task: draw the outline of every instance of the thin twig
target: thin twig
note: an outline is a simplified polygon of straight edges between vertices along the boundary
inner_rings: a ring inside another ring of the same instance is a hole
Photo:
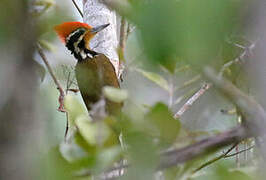
[[[224,156],[224,158],[227,158],[232,157],[247,151],[255,147],[255,145],[251,146],[250,147],[243,150],[239,151],[235,153]]]
[[[128,37],[131,32],[131,26],[129,22],[127,22],[127,28],[126,35],[126,39],[128,39]]]
[[[191,107],[193,103],[211,87],[211,84],[209,83],[205,83],[203,87],[190,98],[173,117],[178,118]],[[249,47],[246,47],[244,51],[240,56],[233,60],[223,65],[218,75],[218,77],[222,77],[224,72],[227,68],[233,64],[240,62],[242,60],[250,55],[252,51],[255,47],[256,43],[252,43]],[[193,78],[191,82],[189,81],[188,80],[189,84],[194,82],[200,78],[200,76],[195,76],[195,79]],[[181,88],[185,85],[184,83],[184,85],[179,88]]]
[[[189,99],[178,111],[174,116],[174,118],[181,118],[179,117],[185,113],[183,112],[185,112],[193,105],[195,101],[207,91],[211,86],[211,84],[209,83],[205,83],[194,95],[190,98]]]
[[[232,65],[238,63],[243,60],[249,56],[250,56],[250,55],[252,51],[255,47],[256,43],[252,43],[249,47],[245,47],[243,52],[240,55],[240,56],[235,59],[230,61],[223,65],[218,75],[220,77],[222,77],[224,72],[226,72],[224,71]]]
[[[62,112],[66,112],[64,108],[64,98],[65,94],[63,89],[56,77],[46,57],[42,49],[39,44],[37,44],[37,48],[38,52],[46,66],[48,70],[48,71],[57,87],[57,90],[58,88],[60,94],[59,97],[58,102],[59,100],[59,106],[58,111]]]
[[[203,164],[197,168],[192,172],[193,174],[197,172],[205,167],[210,165],[211,164],[212,164],[217,161],[221,159],[226,157],[228,154],[229,153],[240,143],[236,143],[224,153],[219,156],[212,159]]]
[[[82,12],[76,3],[75,0],[72,0],[73,3],[75,7],[78,11],[82,18],[83,18],[83,13]]]

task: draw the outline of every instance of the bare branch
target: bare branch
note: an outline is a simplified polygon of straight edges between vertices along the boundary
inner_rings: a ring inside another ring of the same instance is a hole
[[[211,86],[211,84],[209,83],[205,83],[194,95],[190,98],[189,99],[178,111],[174,116],[175,119],[176,117],[176,119],[183,115],[184,113],[185,112],[193,105],[195,101],[207,91]]]
[[[78,11],[82,18],[83,18],[83,13],[82,12],[76,3],[75,0],[72,0],[73,3],[75,7]]]
[[[62,112],[66,112],[64,108],[64,98],[65,94],[63,89],[56,77],[46,57],[42,49],[39,44],[37,44],[37,48],[38,52],[46,66],[48,70],[48,71],[57,87],[58,91],[59,89],[60,96],[59,94],[59,98],[58,100],[60,105],[59,106],[58,111]]]
[[[205,84],[204,84],[202,88],[189,99],[181,108],[175,115],[175,116],[173,117],[178,118],[191,107],[193,103],[211,87],[211,83]],[[224,72],[227,68],[233,64],[238,63],[242,60],[248,57],[251,53],[254,48],[256,43],[252,43],[249,47],[244,47],[245,50],[244,51],[240,56],[233,60],[228,62],[229,63],[224,64],[221,69],[218,76],[221,77],[222,77]],[[200,76],[195,76],[194,78],[187,82],[182,86],[176,89],[178,90],[191,84],[192,83],[193,83],[199,79],[200,79]]]
[[[198,88],[193,88],[181,96],[176,99],[174,103],[174,105],[177,105],[178,104],[185,99],[189,98],[198,91]]]

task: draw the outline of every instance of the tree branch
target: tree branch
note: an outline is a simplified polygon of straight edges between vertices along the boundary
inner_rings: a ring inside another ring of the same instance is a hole
[[[240,113],[243,120],[243,124],[250,135],[251,134],[255,137],[257,146],[258,146],[262,156],[265,161],[266,159],[266,137],[265,133],[266,121],[266,113],[262,106],[258,103],[251,97],[247,95],[235,86],[230,82],[222,78],[217,76],[217,75],[213,69],[209,67],[205,67],[203,71],[204,75],[211,81],[212,81],[215,86],[219,90],[229,98],[236,106]]]
[[[264,110],[261,105],[256,102],[252,97],[250,97],[243,92],[235,86],[230,82],[222,78],[219,78],[213,69],[209,67],[206,67],[203,72],[206,77],[211,81],[212,81],[214,85],[234,103],[240,111],[243,117],[243,121],[246,127],[254,136],[258,136],[264,134],[264,127],[266,127],[266,114]]]
[[[205,83],[194,95],[190,98],[189,99],[178,111],[174,116],[175,119],[176,117],[176,119],[183,115],[184,113],[185,112],[193,105],[196,100],[208,90],[211,86],[211,84],[209,83]]]
[[[212,159],[203,164],[193,171],[193,174],[207,166],[223,158],[225,158],[228,154],[229,153],[240,143],[235,143],[235,144],[230,147],[232,148],[230,148],[224,153],[219,156]]]
[[[251,136],[249,135],[251,134],[247,134],[244,127],[243,126],[239,126],[223,133],[218,134],[218,135],[207,138],[186,147],[179,149],[171,150],[167,152],[162,153],[161,156],[161,161],[158,167],[159,170],[168,168],[187,161],[190,160],[194,159],[206,153],[209,153],[218,150],[218,149],[231,144],[233,143],[237,143],[244,139]]]
[[[46,57],[42,49],[38,43],[37,46],[37,50],[42,59],[46,66],[48,70],[48,71],[57,87],[57,90],[58,88],[60,94],[59,97],[58,102],[59,100],[59,106],[58,111],[62,112],[66,112],[64,108],[64,98],[65,94],[63,89],[56,77]]]

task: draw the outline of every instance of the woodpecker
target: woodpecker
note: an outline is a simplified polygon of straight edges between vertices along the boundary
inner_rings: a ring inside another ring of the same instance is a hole
[[[75,73],[78,85],[84,102],[89,112],[91,110],[92,106],[100,100],[102,96],[102,88],[105,86],[112,86],[116,88],[120,88],[119,82],[114,67],[108,58],[103,54],[96,52],[91,49],[89,45],[92,38],[100,31],[110,25],[106,24],[95,27],[93,27],[85,23],[77,22],[66,22],[59,25],[55,26],[55,30],[60,39],[71,52],[74,56],[77,61],[75,69]],[[106,105],[105,106],[105,110],[108,114],[113,115],[119,112],[123,104],[113,102],[105,98]]]

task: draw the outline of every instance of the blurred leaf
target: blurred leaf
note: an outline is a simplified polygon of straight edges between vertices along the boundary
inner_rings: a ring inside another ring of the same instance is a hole
[[[128,168],[127,173],[120,179],[136,179],[141,180],[154,179],[154,176],[155,170],[158,164],[159,159],[158,154],[158,150],[151,137],[146,134],[142,132],[132,131],[128,132],[122,135],[124,135],[124,139],[127,145],[127,151],[129,159],[129,163],[132,165]]]
[[[103,147],[109,147],[118,144],[118,138],[111,128],[103,121],[98,121],[94,122],[87,116],[79,116],[76,120],[75,122],[78,129],[81,135],[87,142],[90,146]]]
[[[42,15],[51,7],[55,5],[55,4],[54,0],[36,0],[38,1],[34,1],[33,4],[34,5],[33,10],[34,10],[32,14],[33,16],[37,17]]]
[[[34,1],[34,5],[41,6],[46,6],[51,7],[49,6],[55,5],[55,1],[53,0],[36,0],[38,1]]]
[[[160,75],[152,72],[148,72],[140,69],[136,69],[136,71],[137,71],[143,75],[145,77],[158,85],[162,88],[167,91],[169,91],[169,89],[168,82]]]
[[[171,180],[176,179],[177,176],[180,170],[180,167],[175,167],[167,169],[164,171],[164,176],[165,180]]]
[[[71,164],[66,161],[61,155],[58,147],[51,149],[48,154],[43,157],[41,162],[43,166],[38,169],[41,172],[37,173],[42,176],[36,177],[38,179],[48,180],[46,179],[67,180],[73,180],[73,176],[72,174],[74,169],[71,165]]]
[[[70,9],[66,9],[66,7],[64,7],[56,6],[55,8],[51,8],[49,11],[49,13],[45,13],[41,15],[43,16],[38,17],[37,26],[38,24],[38,31],[39,39],[46,40],[50,42],[55,40],[57,38],[53,28],[54,28],[54,26],[59,24],[65,21],[69,21],[74,20],[72,16],[71,17]]]
[[[157,63],[161,64],[169,70],[173,72],[175,68],[175,61],[174,56],[177,45],[175,34],[177,29],[176,22],[176,12],[177,10],[175,1],[168,1],[170,0],[162,1],[156,0],[151,2],[143,1],[141,4],[139,0],[137,3],[133,2],[135,8],[133,18],[133,20],[137,25],[141,32],[140,40],[143,41],[144,49],[148,56],[150,61],[156,64]]]
[[[84,158],[87,154],[82,147],[83,146],[78,146],[78,145],[73,138],[69,138],[68,140],[61,143],[59,147],[62,155],[67,161],[72,162],[78,159]],[[72,133],[71,131],[70,133]]]
[[[97,147],[90,144],[89,144],[81,134],[80,132],[76,132],[74,136],[75,143],[80,146],[83,150],[87,152],[91,155],[95,155],[97,151]]]
[[[89,144],[96,146],[102,146],[104,143],[108,138],[111,132],[107,125],[103,122],[101,121],[93,122],[87,117],[89,116],[79,116],[76,120],[76,122],[75,122],[78,128],[80,133]]]
[[[201,66],[219,59],[217,57],[221,49],[223,43],[225,39],[231,32],[236,31],[240,21],[239,20],[238,7],[240,7],[240,1],[222,0],[202,0],[198,1],[192,0],[163,0],[154,0],[152,1],[132,1],[132,5],[134,9],[129,17],[137,25],[141,32],[140,35],[140,39],[143,43],[144,50],[148,56],[148,60],[156,64],[162,64],[169,70],[172,72],[175,66],[175,62],[184,59],[196,67]]]
[[[115,146],[110,148],[104,149],[99,151],[96,157],[96,164],[95,169],[96,173],[98,173],[102,172],[106,170],[119,158],[122,151],[121,152],[121,147],[117,146]]]
[[[76,119],[80,116],[87,116],[89,118],[88,114],[84,106],[85,105],[82,105],[78,99],[72,95],[66,95],[64,99],[64,106],[68,113],[68,119],[70,128],[73,127],[74,124]]]
[[[39,44],[40,44],[42,48],[48,51],[54,51],[55,50],[55,46],[49,42],[45,40],[39,40]]]
[[[122,89],[116,88],[109,86],[105,86],[103,89],[103,93],[105,97],[106,97],[110,100],[114,102],[115,102],[119,103],[124,101],[128,98],[128,94],[127,91]]]
[[[154,133],[160,133],[155,135],[167,143],[170,143],[176,140],[177,136],[179,133],[181,126],[181,124],[179,120],[178,119],[174,119],[172,114],[166,105],[165,105],[161,103],[157,103],[149,112],[146,116],[145,120],[149,122],[151,127],[153,127],[158,130],[158,132],[154,131]]]
[[[253,178],[252,178],[245,173],[240,171],[231,171],[229,174],[230,177],[231,175],[231,180],[240,180],[238,179],[245,180],[253,180]],[[226,180],[228,180],[228,178],[223,178]]]

